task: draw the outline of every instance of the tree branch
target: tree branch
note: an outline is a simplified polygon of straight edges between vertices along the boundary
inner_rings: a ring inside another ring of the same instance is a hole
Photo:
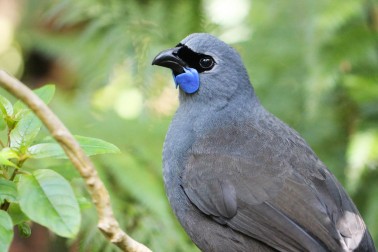
[[[114,217],[110,201],[110,197],[104,185],[100,179],[92,162],[86,155],[72,135],[66,127],[41,99],[35,94],[24,84],[4,71],[0,69],[0,85],[10,93],[26,104],[39,118],[57,141],[62,147],[69,158],[79,172],[86,183],[89,192],[97,210],[98,218],[98,227],[107,239],[124,251],[131,252],[152,252],[147,247],[131,238],[120,228],[118,223]]]

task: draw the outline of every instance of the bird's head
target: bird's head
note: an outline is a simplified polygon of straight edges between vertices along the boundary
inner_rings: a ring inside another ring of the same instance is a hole
[[[239,55],[234,49],[222,41],[209,34],[201,33],[196,33],[190,35],[181,41],[176,47],[162,51],[155,58],[151,64],[169,68],[172,70],[174,79],[176,84],[180,89],[180,100],[192,100],[208,102],[221,101],[228,100],[235,92],[246,93],[253,92],[247,73]]]

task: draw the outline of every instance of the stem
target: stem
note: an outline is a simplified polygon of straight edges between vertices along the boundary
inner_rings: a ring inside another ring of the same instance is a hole
[[[10,203],[8,201],[4,200],[4,202],[1,206],[0,209],[6,211],[7,211],[10,205]]]
[[[10,202],[9,202],[5,200],[3,204],[1,206],[1,210],[7,211],[8,210],[10,206]],[[18,169],[16,167],[13,171],[13,172],[9,180],[12,181],[14,181],[15,178],[18,173]],[[21,168],[23,164],[26,160],[27,159],[23,159],[18,162],[17,167]]]
[[[79,172],[81,176],[85,181],[88,189],[96,208],[98,216],[98,227],[107,239],[124,251],[129,252],[151,252],[151,250],[129,237],[124,231],[120,229],[119,225],[114,216],[110,201],[110,197],[103,183],[100,179],[94,166],[90,159],[86,155],[67,128],[40,98],[21,82],[8,74],[4,71],[0,69],[0,85],[13,95],[25,103],[36,115],[41,120],[52,135],[62,147],[69,158]]]
[[[7,137],[7,146],[10,147],[11,141],[10,143],[10,138],[11,130],[12,130],[9,126],[8,128]]]
[[[13,181],[15,177],[18,173],[17,169],[14,169],[14,170],[10,178],[10,181]]]

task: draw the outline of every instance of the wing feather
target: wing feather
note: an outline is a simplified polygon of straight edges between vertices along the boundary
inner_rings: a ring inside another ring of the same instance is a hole
[[[194,144],[187,159],[183,176],[183,188],[188,197],[203,213],[212,217],[221,224],[227,225],[233,229],[261,241],[278,250],[289,251],[348,251],[351,246],[356,248],[366,234],[366,228],[357,210],[341,186],[333,176],[319,160],[305,142],[294,133],[291,140],[282,139],[279,134],[264,135],[262,130],[254,125],[234,125],[230,128],[222,127],[198,139]],[[346,212],[351,213],[343,219]],[[346,240],[343,237],[353,237]],[[262,146],[256,145],[263,142]]]

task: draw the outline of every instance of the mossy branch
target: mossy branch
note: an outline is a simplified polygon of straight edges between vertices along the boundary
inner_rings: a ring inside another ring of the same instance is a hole
[[[69,158],[79,172],[82,178],[84,179],[93,202],[96,208],[98,216],[98,227],[107,239],[124,251],[131,252],[149,252],[152,251],[142,244],[134,240],[130,237],[120,228],[118,223],[114,216],[110,201],[110,196],[103,183],[100,179],[94,165],[81,148],[76,140],[65,126],[43,101],[24,84],[4,71],[0,69],[0,86],[27,105],[44,124],[51,134],[62,147]]]

